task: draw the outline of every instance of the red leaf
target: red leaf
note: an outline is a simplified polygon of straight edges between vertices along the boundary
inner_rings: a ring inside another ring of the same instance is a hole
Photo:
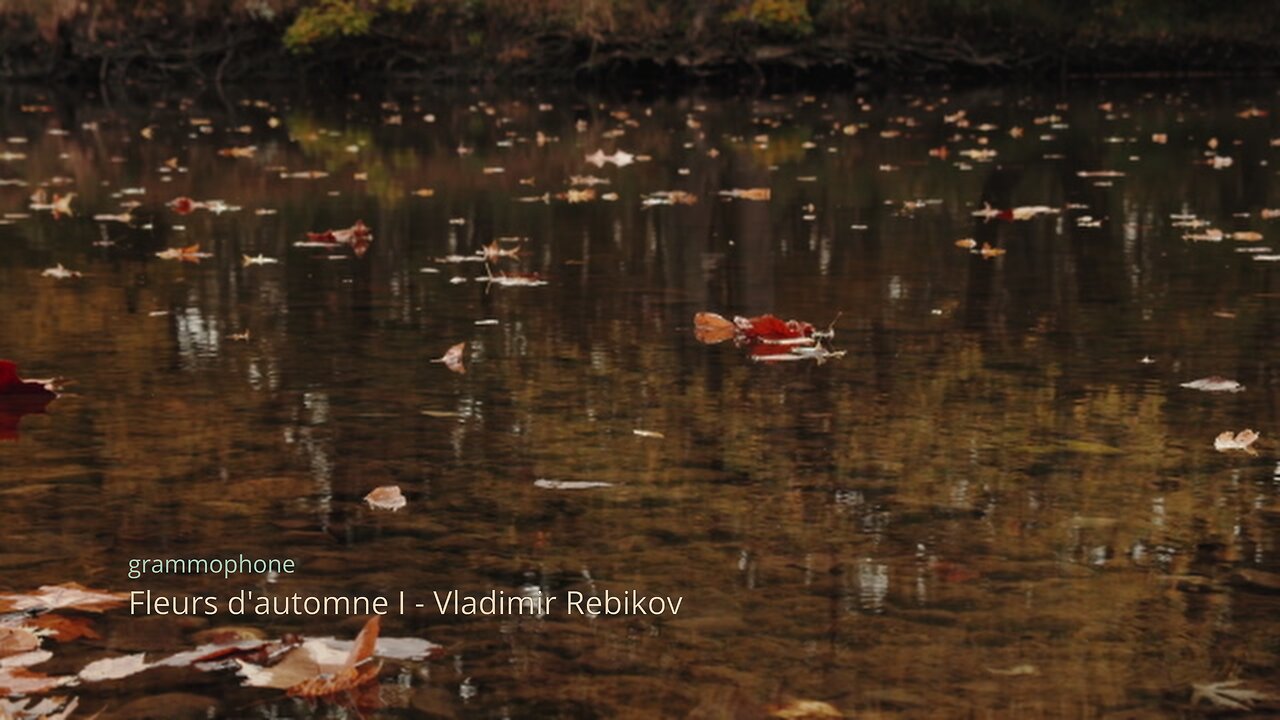
[[[794,320],[784,321],[771,314],[751,318],[735,317],[734,322],[746,341],[771,341],[786,340],[809,337],[814,333],[814,326],[808,323]]]
[[[52,390],[47,382],[37,381],[24,381],[19,377],[17,366],[14,362],[7,360],[0,360],[0,440],[18,439],[20,419],[27,414],[43,414],[48,404],[57,397],[57,393]]]
[[[373,237],[372,231],[362,221],[358,220],[348,228],[327,230],[320,232],[306,232],[308,242],[350,246],[357,257],[363,257],[372,241]]]
[[[191,213],[195,208],[196,203],[190,197],[181,196],[170,201],[169,207],[177,213],[181,215],[185,215]]]
[[[750,356],[759,359],[767,359],[779,356],[791,356],[793,353],[792,348],[793,346],[781,344],[758,343],[752,345],[748,351]]]

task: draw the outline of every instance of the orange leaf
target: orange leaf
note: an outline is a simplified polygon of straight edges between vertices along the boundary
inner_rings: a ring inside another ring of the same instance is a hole
[[[29,629],[25,627],[6,627],[0,626],[0,658],[2,658],[27,652],[37,649],[40,645],[40,638]]]
[[[28,625],[50,631],[55,639],[61,642],[69,642],[81,638],[95,640],[101,637],[92,627],[90,619],[83,617],[69,617],[58,615],[49,614],[40,616],[28,621]]]
[[[351,669],[373,657],[378,637],[380,633],[380,616],[375,615],[368,620],[357,637],[351,650],[344,664],[344,669]]]
[[[302,681],[288,689],[287,693],[292,697],[317,698],[347,692],[374,680],[381,669],[381,663],[372,661],[373,655],[380,629],[380,616],[373,616],[367,622],[355,641],[341,669],[331,675],[319,675]]]
[[[716,344],[733,338],[736,333],[736,326],[730,321],[716,313],[706,312],[700,312],[694,315],[694,330],[695,338],[700,342],[707,344]]]

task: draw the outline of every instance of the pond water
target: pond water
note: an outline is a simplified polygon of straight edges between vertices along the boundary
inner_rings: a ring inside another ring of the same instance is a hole
[[[1280,132],[1275,85],[1083,85],[1063,89],[918,87],[890,94],[591,96],[512,90],[283,99],[272,91],[120,96],[5,88],[0,197],[0,352],[28,375],[69,381],[45,414],[9,415],[0,449],[0,593],[62,583],[173,596],[288,595],[549,595],[625,593],[683,598],[678,614],[470,616],[414,608],[383,617],[383,635],[426,638],[443,646],[426,661],[387,662],[379,678],[383,706],[358,710],[363,717],[765,717],[797,699],[822,701],[852,717],[1169,717],[1210,711],[1191,684],[1229,680],[1268,693],[1280,651],[1280,511],[1279,424],[1280,232]],[[281,690],[241,687],[234,672],[155,671],[58,690],[103,716],[356,717],[350,702],[289,700]],[[94,659],[144,651],[150,659],[192,648],[206,629],[246,625],[268,635],[355,636],[363,616],[148,616],[124,606],[93,617],[98,637],[51,645],[55,658],[31,669],[66,674]],[[733,342],[700,344],[692,320],[701,311],[749,317],[769,313],[835,330],[826,361],[758,362]],[[239,556],[294,559],[294,574],[127,576],[129,559]],[[319,246],[306,235],[360,222],[373,232],[368,247]],[[365,494],[398,484],[408,504],[395,513],[368,506]],[[1215,451],[1217,434],[1260,431],[1251,453]],[[440,262],[494,243],[519,254],[484,262]],[[1239,382],[1243,392],[1203,392],[1180,385],[1214,375]],[[73,197],[70,215],[29,206],[36,191]],[[433,361],[462,341],[465,374]],[[161,259],[156,252],[194,245],[208,258]],[[42,273],[59,264],[84,275],[62,280]]]

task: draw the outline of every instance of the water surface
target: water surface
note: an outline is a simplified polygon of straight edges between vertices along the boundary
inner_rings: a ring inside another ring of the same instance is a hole
[[[315,594],[623,592],[684,597],[678,616],[469,618],[423,611],[385,618],[384,634],[422,636],[445,646],[436,658],[383,669],[384,708],[364,717],[753,717],[794,698],[821,700],[857,717],[1194,717],[1190,684],[1237,678],[1265,690],[1279,652],[1276,596],[1235,580],[1241,571],[1277,572],[1280,264],[1252,259],[1280,239],[1276,174],[1278,121],[1241,111],[1274,106],[1277,87],[1089,85],[1063,90],[924,88],[884,95],[603,97],[487,91],[335,98],[250,93],[113,97],[8,88],[4,102],[1,177],[28,183],[0,186],[0,351],[30,375],[70,378],[69,391],[0,444],[1,591],[64,582],[172,594]],[[126,718],[159,701],[170,712],[213,705],[219,717],[342,716],[348,710],[238,686],[233,675],[191,672],[78,687],[83,707]],[[58,649],[61,672],[103,654],[183,651],[207,627],[248,624],[269,634],[355,635],[362,618],[175,618],[131,616],[125,608],[102,615],[99,640]],[[695,312],[792,317],[836,330],[830,362],[756,363],[732,344],[700,345],[691,329]],[[278,578],[126,577],[127,558],[236,556],[295,558],[300,572]],[[536,273],[545,286],[511,288],[488,282],[484,263],[439,263],[506,237],[523,237],[518,258],[493,262],[490,273]],[[365,255],[294,244],[359,219],[375,234]],[[363,495],[389,483],[401,486],[409,505],[395,514],[366,507]],[[27,207],[39,187],[75,195],[70,218]],[[1257,455],[1215,452],[1216,434],[1258,429]],[[1244,393],[1202,393],[1179,384],[1215,374],[1243,383]],[[222,201],[233,209],[180,214],[167,204],[178,197]],[[192,264],[156,258],[156,251],[195,244],[213,256]],[[973,216],[983,208],[1048,207],[1028,221]],[[585,203],[558,197],[586,174],[605,181]],[[694,204],[645,206],[649,194],[674,189],[697,196]],[[640,157],[631,165],[595,167],[584,158],[621,149]],[[429,361],[467,341],[465,375]],[[1217,242],[1188,241],[1190,215],[1229,236]],[[578,491],[539,488],[538,479],[612,484]],[[722,198],[721,190],[770,188],[770,201]],[[1007,251],[989,259],[955,245],[966,237]],[[57,263],[85,274],[66,281],[41,275]],[[92,218],[121,211],[138,202],[128,223]],[[254,145],[252,157],[221,156],[218,150]],[[278,264],[244,265],[260,253]]]

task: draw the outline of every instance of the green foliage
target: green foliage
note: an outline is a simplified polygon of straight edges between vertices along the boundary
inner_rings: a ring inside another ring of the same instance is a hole
[[[314,4],[304,4],[293,22],[285,32],[284,45],[293,52],[305,52],[318,43],[338,37],[354,37],[367,35],[374,21],[385,12],[400,14],[409,13],[419,6],[421,0],[319,0]]]
[[[804,37],[814,34],[814,25],[804,0],[751,0],[748,4],[727,14],[724,19],[729,22],[747,21],[758,26],[767,33],[788,37]]]
[[[375,13],[369,5],[359,4],[353,0],[321,0],[319,4],[302,9],[285,33],[284,42],[289,49],[296,52],[307,50],[316,43],[338,36],[367,35]]]

